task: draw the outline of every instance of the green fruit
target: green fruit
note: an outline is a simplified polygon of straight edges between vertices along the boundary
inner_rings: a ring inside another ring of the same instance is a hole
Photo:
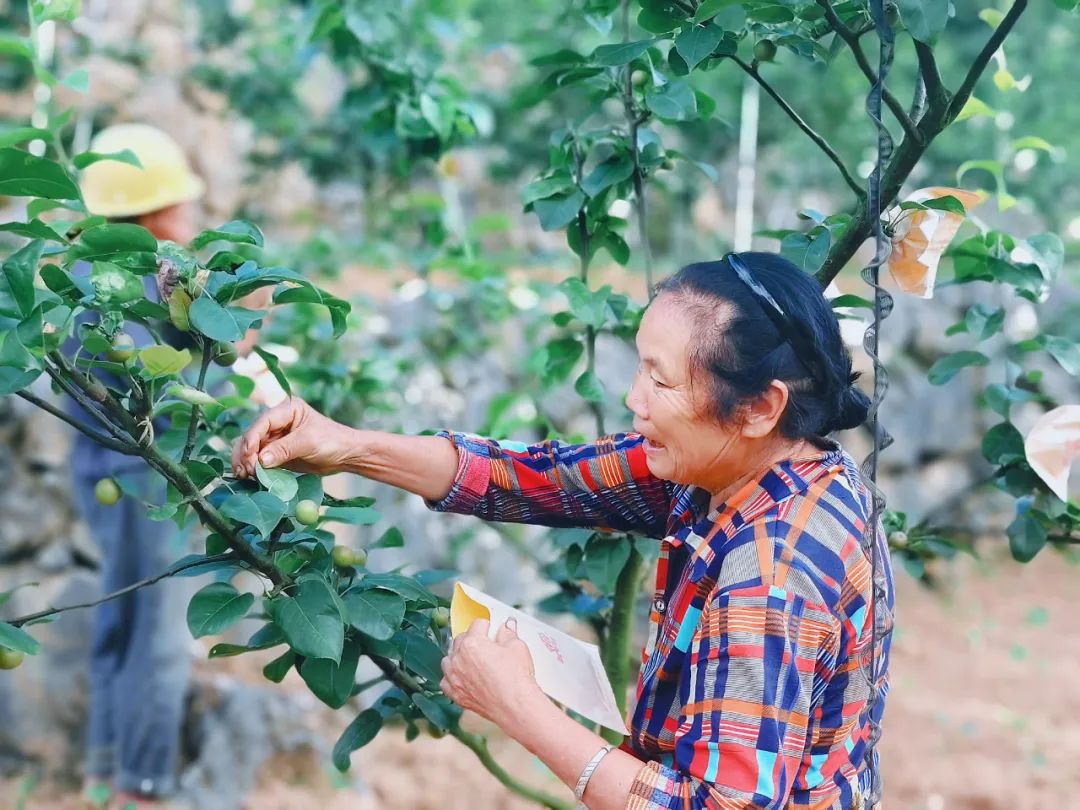
[[[306,499],[298,502],[296,506],[295,513],[296,520],[303,525],[312,525],[318,522],[319,518],[319,505],[313,500]]]
[[[0,670],[13,670],[20,666],[25,658],[25,653],[7,648],[0,648]]]
[[[119,363],[126,363],[135,355],[135,343],[133,338],[125,332],[119,332],[114,337],[110,349],[105,353],[108,360]]]
[[[335,565],[343,568],[347,568],[357,566],[363,566],[367,560],[367,553],[363,550],[354,550],[346,546],[340,545],[336,545],[333,549],[331,554]]]
[[[646,71],[639,69],[635,69],[631,75],[631,82],[633,86],[638,87],[645,85],[648,79],[648,74]]]
[[[675,164],[673,160],[669,158],[665,158],[660,165],[664,169],[669,171],[675,169]]]
[[[888,535],[888,542],[890,546],[901,548],[905,547],[908,541],[908,537],[906,533],[902,531],[894,531]]]
[[[777,46],[771,40],[763,39],[756,43],[753,50],[754,59],[759,62],[770,62],[775,58],[777,51]]]
[[[120,489],[114,479],[110,478],[103,478],[96,483],[94,491],[95,498],[99,504],[106,506],[112,506],[118,502],[122,494]]]
[[[434,626],[441,629],[448,627],[450,620],[450,610],[445,607],[437,607],[432,612],[432,622]]]
[[[214,344],[212,358],[213,362],[222,367],[228,367],[233,365],[238,359],[238,354],[234,344],[227,342],[218,342]]]

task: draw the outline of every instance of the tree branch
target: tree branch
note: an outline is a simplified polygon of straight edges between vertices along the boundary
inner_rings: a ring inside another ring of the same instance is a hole
[[[737,56],[728,57],[737,64],[757,82],[795,123],[805,133],[811,138],[814,142],[838,168],[847,184],[861,201],[865,198],[866,193],[862,185],[851,174],[839,156],[829,143],[808,124],[778,93],[759,73],[755,67],[747,63]]]
[[[950,99],[948,90],[944,87],[932,48],[921,41],[915,40],[914,45],[919,64],[919,77],[929,105],[949,104]]]
[[[998,50],[1027,7],[1029,0],[1015,0],[1013,5],[991,35],[971,66],[965,78],[950,102],[946,123],[953,121],[966,104],[970,97],[978,80],[993,56]]]
[[[647,233],[647,213],[643,174],[640,165],[638,145],[638,129],[643,120],[647,120],[647,112],[639,116],[635,113],[634,106],[631,63],[624,68],[623,106],[628,126],[628,133],[633,163],[632,181],[636,206],[639,241],[644,259],[647,295],[651,301],[653,294],[653,265],[651,247]],[[623,0],[623,42],[629,41],[629,0]]]
[[[823,9],[830,26],[847,45],[851,51],[859,68],[872,84],[876,83],[877,77],[864,52],[859,41],[862,32],[858,33],[846,26],[833,9],[831,0],[816,0],[817,4]],[[900,124],[908,138],[919,142],[923,141],[923,136],[898,100],[887,89],[883,89],[882,99]]]
[[[103,434],[78,421],[50,403],[25,390],[15,393],[20,397],[68,424],[102,446],[121,454],[128,455],[137,455],[137,447],[132,443],[125,444],[118,440],[110,438]]]
[[[239,559],[234,554],[222,554],[188,562],[168,569],[164,572],[137,582],[113,592],[93,601],[69,605],[57,608],[50,608],[5,622],[16,627],[51,616],[78,609],[91,608],[154,584],[162,580],[176,575],[190,569],[205,565]]]

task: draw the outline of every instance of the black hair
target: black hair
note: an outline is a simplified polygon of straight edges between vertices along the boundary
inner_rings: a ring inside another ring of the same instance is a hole
[[[711,389],[712,415],[722,423],[732,418],[741,405],[763,394],[773,380],[783,381],[789,389],[789,401],[780,422],[781,433],[789,439],[810,439],[861,425],[867,418],[871,400],[854,385],[859,375],[852,372],[852,357],[842,340],[838,321],[817,280],[780,255],[764,252],[744,252],[735,255],[783,311],[786,329],[781,330],[764,308],[771,305],[735,273],[727,259],[689,264],[657,285],[656,293],[676,296],[688,309],[694,324],[694,337],[689,353],[691,379],[705,377]]]

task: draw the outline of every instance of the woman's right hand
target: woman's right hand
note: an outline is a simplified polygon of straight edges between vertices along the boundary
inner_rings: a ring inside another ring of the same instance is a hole
[[[285,467],[294,471],[326,475],[343,470],[358,448],[358,431],[322,415],[300,398],[291,397],[260,416],[233,446],[232,462],[235,475],[240,478],[255,476],[257,461],[265,468]]]

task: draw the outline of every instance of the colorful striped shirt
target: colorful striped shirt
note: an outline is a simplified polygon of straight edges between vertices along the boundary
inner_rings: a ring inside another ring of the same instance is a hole
[[[630,791],[630,810],[726,810],[800,808],[840,810],[861,806],[870,775],[865,756],[870,686],[862,667],[876,653],[879,673],[874,714],[879,722],[888,688],[889,633],[878,633],[878,648],[872,651],[871,566],[861,543],[871,501],[852,459],[832,442],[815,456],[772,465],[721,506],[709,511],[710,493],[658,479],[649,473],[639,434],[618,434],[587,444],[497,442],[465,434],[443,432],[459,449],[459,469],[449,494],[431,508],[476,515],[486,520],[613,529],[662,538],[647,640],[624,749],[646,762]],[[880,613],[879,629],[891,629],[893,590],[887,549],[878,526],[879,578],[890,609]]]

